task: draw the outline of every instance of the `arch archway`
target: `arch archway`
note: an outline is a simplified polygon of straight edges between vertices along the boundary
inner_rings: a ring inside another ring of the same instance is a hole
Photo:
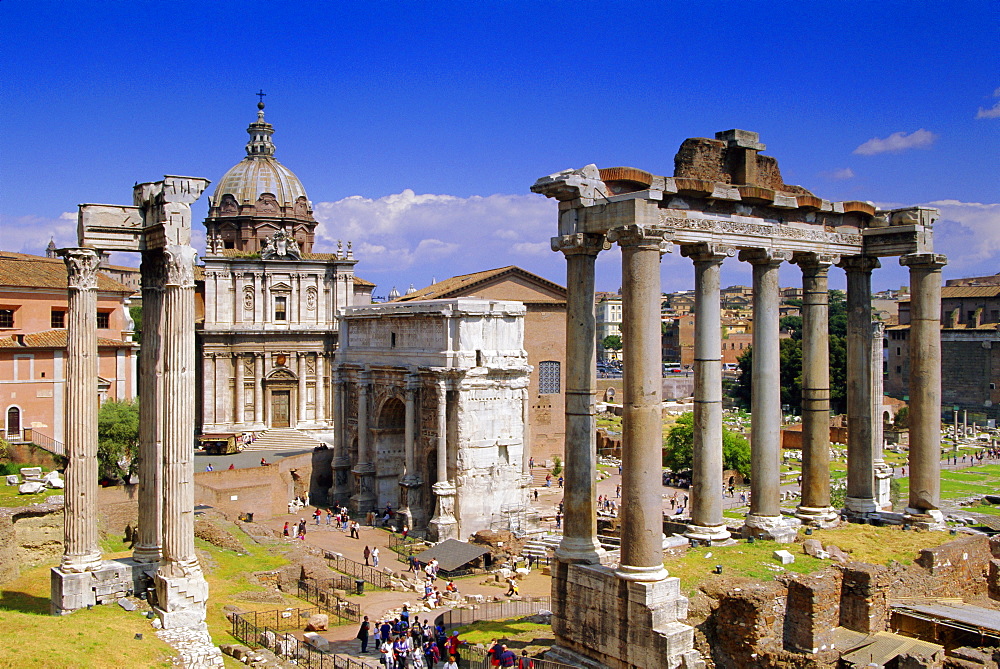
[[[390,504],[394,510],[399,508],[400,498],[399,482],[404,470],[405,430],[405,406],[399,398],[391,397],[384,401],[379,409],[373,430],[376,480],[376,488],[375,492],[378,506],[382,508]]]
[[[6,413],[6,434],[7,438],[20,439],[21,437],[22,415],[21,410],[18,406],[10,406]]]

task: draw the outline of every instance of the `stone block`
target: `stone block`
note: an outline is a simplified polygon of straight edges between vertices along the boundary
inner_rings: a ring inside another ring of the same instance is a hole
[[[6,486],[12,486],[19,485],[19,479],[18,475],[14,474],[15,475],[6,475]]]
[[[992,599],[1000,601],[1000,559],[992,559],[989,564],[987,581],[988,585],[988,596]]]
[[[788,591],[783,630],[783,643],[785,648],[813,654],[833,650],[833,630],[839,626],[842,573],[836,570],[829,569],[810,575],[798,575],[788,580]]]
[[[318,613],[311,616],[310,617],[305,628],[306,631],[314,632],[317,631],[323,631],[327,630],[329,622],[329,618],[327,614]]]
[[[39,481],[26,481],[18,487],[19,494],[37,494],[45,489],[45,484]]]
[[[131,600],[125,597],[117,599],[117,604],[123,609],[127,611],[134,611],[137,609],[137,605]]]
[[[889,570],[883,566],[857,562],[850,562],[842,567],[843,582],[840,601],[840,625],[855,631],[870,634],[883,630],[888,616],[888,606],[887,595],[889,588]]]
[[[773,557],[778,560],[782,564],[790,564],[794,563],[794,557],[789,551],[785,550],[778,550],[773,552]]]
[[[26,479],[33,478],[40,478],[42,475],[42,471],[41,467],[26,467],[20,469],[20,473],[22,477]]]
[[[314,632],[306,632],[303,637],[307,643],[318,651],[323,652],[328,652],[330,649],[330,645],[327,639]]]

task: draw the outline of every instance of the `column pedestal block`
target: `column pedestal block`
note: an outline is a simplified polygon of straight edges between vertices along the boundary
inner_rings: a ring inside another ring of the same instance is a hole
[[[874,498],[865,498],[845,497],[845,510],[849,518],[867,518],[869,515],[877,513],[879,510]]]
[[[764,516],[752,514],[747,514],[744,525],[741,529],[741,535],[745,538],[753,537],[757,539],[771,540],[780,543],[791,543],[795,540],[798,530],[802,523],[798,518],[790,518],[782,516]]]
[[[653,667],[671,669],[702,669],[705,665],[699,653],[693,649],[694,629],[685,622],[689,600],[681,594],[679,578],[670,577],[657,581],[630,581],[619,579],[613,568],[597,565],[577,565],[557,562],[553,571],[553,629],[557,642],[547,654],[547,658],[575,666],[596,669],[627,667]]]
[[[454,515],[454,506],[456,487],[448,482],[439,482],[431,486],[437,498],[435,515],[428,524],[428,528],[431,538],[438,542],[451,538],[459,539],[458,532],[458,522]]]
[[[883,462],[876,462],[874,474],[875,478],[875,503],[879,510],[891,510],[892,506],[891,495],[892,468]]]
[[[375,475],[375,469],[373,464],[360,464],[353,471],[356,480],[356,484],[355,488],[358,492],[350,498],[350,502],[352,509],[355,513],[362,514],[374,509],[377,504],[377,499],[374,493]]]
[[[183,566],[175,563],[161,568],[154,578],[156,593],[156,603],[154,610],[160,619],[164,629],[196,626],[205,622],[206,616],[206,604],[208,597],[208,585],[197,562],[192,565]]]
[[[400,493],[401,493],[399,514],[402,523],[408,527],[412,534],[416,528],[421,528],[425,526],[425,518],[419,510],[415,513],[410,504],[410,500],[419,498],[418,490],[424,483],[416,476],[406,476],[400,482]]]
[[[930,510],[918,510],[907,507],[904,514],[905,522],[909,523],[917,529],[928,530],[943,530],[947,529],[942,511],[936,509]]]
[[[130,558],[123,559],[103,561],[96,570],[81,572],[66,572],[58,567],[52,568],[50,573],[51,585],[51,607],[50,611],[52,615],[66,615],[76,610],[90,606],[113,603],[119,598],[145,591],[151,584],[157,565],[140,563]]]

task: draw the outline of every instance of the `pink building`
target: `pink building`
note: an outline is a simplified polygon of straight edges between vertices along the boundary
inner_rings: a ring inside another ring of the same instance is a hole
[[[67,289],[67,270],[62,260],[0,250],[0,408],[3,412],[0,422],[8,439],[19,440],[26,428],[59,441],[64,442],[64,420]],[[128,296],[133,293],[132,289],[100,273],[98,280],[98,371],[97,388],[102,402],[107,399],[130,399],[136,396],[136,363],[138,345],[132,341],[133,323],[128,314]]]

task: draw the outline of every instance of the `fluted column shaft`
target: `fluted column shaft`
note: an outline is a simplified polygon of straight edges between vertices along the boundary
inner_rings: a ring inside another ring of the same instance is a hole
[[[416,419],[416,397],[418,385],[418,381],[408,376],[405,389],[404,450],[404,477],[413,477],[416,473],[414,454]]]
[[[779,266],[785,258],[782,254],[759,250],[741,252],[740,259],[752,263],[753,289],[753,305],[751,411],[751,459],[752,493],[747,525],[755,526],[751,518],[780,518],[781,419],[782,415],[780,392],[779,283]]]
[[[801,499],[798,515],[805,520],[818,516],[824,520],[831,519],[829,454],[830,404],[829,357],[829,314],[828,271],[835,259],[811,253],[795,256],[795,262],[801,267],[803,294],[802,317],[802,473]]]
[[[264,353],[253,353],[254,369],[254,419],[257,424],[264,424],[264,415],[265,405],[263,384],[264,366]]]
[[[63,572],[82,572],[98,569],[103,562],[98,542],[97,521],[97,422],[98,406],[97,383],[98,372],[97,323],[97,272],[100,259],[92,249],[74,248],[62,252],[68,271],[68,290],[65,431],[67,462],[65,473],[64,550],[60,566]]]
[[[447,385],[446,381],[440,380],[437,385],[438,396],[437,419],[437,431],[436,476],[437,483],[447,483],[448,479],[448,472],[447,467],[448,463],[447,442]]]
[[[322,352],[316,354],[315,388],[314,409],[315,422],[318,424],[326,421],[327,415],[326,403],[325,366],[325,356]]]
[[[682,253],[694,261],[695,275],[694,390],[694,422],[691,499],[690,504],[691,521],[687,534],[690,538],[724,542],[731,534],[726,530],[722,506],[723,482],[723,456],[722,359],[720,273],[724,259],[736,253],[733,249],[711,247],[705,244],[682,247]]]
[[[245,409],[246,401],[245,394],[244,365],[243,356],[237,353],[233,354],[234,370],[234,383],[235,397],[234,418],[235,424],[242,425],[245,421]]]
[[[660,305],[660,258],[665,246],[663,231],[632,225],[621,229],[612,230],[608,237],[618,242],[622,251],[623,324],[622,331],[624,367],[623,388],[623,469],[621,505],[622,519],[621,560],[617,575],[625,580],[655,581],[666,577],[662,556],[663,525],[661,491],[662,451],[662,383]]]
[[[297,412],[296,421],[292,425],[306,423],[307,417],[307,354],[301,352],[297,354],[297,370],[298,374],[297,395],[298,399],[297,404]]]
[[[603,551],[597,538],[596,501],[596,351],[595,280],[595,260],[604,243],[603,236],[576,234],[552,239],[552,247],[565,253],[567,269],[565,431],[564,446],[564,507],[563,536],[555,557],[564,562],[597,564]]]
[[[844,258],[841,264],[847,275],[847,395],[848,421],[848,466],[846,507],[849,512],[862,514],[876,512],[874,474],[874,449],[872,423],[872,367],[871,344],[871,272],[880,265],[878,259],[859,256]]]
[[[357,431],[358,429],[358,448],[360,464],[369,465],[373,463],[368,445],[369,439],[369,422],[368,411],[370,387],[370,376],[367,371],[363,371],[359,374],[358,391],[359,395],[358,404]]]
[[[941,271],[948,259],[943,255],[928,253],[905,256],[900,259],[901,264],[909,267],[911,296],[909,401],[910,405],[910,438],[909,453],[910,479],[908,509],[911,513],[923,514],[940,509],[940,493],[941,346],[940,322],[941,296]]]
[[[162,434],[163,384],[163,365],[161,357],[163,342],[163,324],[164,258],[161,249],[142,252],[141,274],[143,305],[143,342],[140,350],[139,431],[139,451],[138,474],[139,478],[138,537],[133,553],[137,561],[151,563],[158,562],[162,555],[163,487],[161,463],[163,455]]]
[[[193,450],[195,374],[194,309],[194,261],[196,256],[193,247],[167,246],[164,252],[167,268],[163,301],[163,319],[165,336],[162,343],[163,357],[163,483],[164,489],[163,560],[168,569],[171,563],[184,566],[197,565],[194,543],[194,454]]]

